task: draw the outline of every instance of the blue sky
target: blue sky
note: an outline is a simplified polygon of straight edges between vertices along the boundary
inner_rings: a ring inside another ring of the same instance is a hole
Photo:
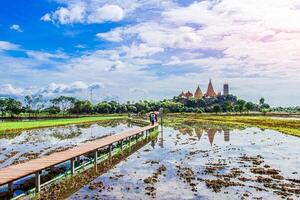
[[[0,2],[0,95],[20,98],[28,94],[42,93],[47,99],[59,95],[68,95],[80,98],[88,98],[90,88],[94,90],[94,100],[116,100],[123,101],[130,100],[171,98],[184,90],[194,91],[198,84],[205,93],[208,81],[211,78],[217,91],[221,91],[223,82],[229,83],[232,93],[244,99],[258,102],[259,97],[264,97],[272,105],[295,106],[300,104],[300,95],[298,87],[300,83],[300,44],[300,3],[295,0],[267,0],[259,4],[251,0],[219,0],[186,1],[166,0],[130,0],[126,1],[114,0],[50,0],[46,1],[26,0],[5,0]]]

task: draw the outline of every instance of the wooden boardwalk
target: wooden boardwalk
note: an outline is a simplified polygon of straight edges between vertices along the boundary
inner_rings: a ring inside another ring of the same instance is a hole
[[[93,141],[88,142],[62,152],[57,152],[52,154],[28,161],[24,163],[9,166],[5,168],[0,169],[0,186],[3,185],[8,184],[11,191],[13,182],[29,175],[36,174],[36,187],[37,193],[40,189],[40,172],[45,169],[49,168],[53,166],[70,160],[71,164],[71,172],[74,172],[74,159],[82,155],[83,155],[95,152],[95,160],[97,160],[97,150],[104,147],[111,147],[114,143],[121,142],[121,145],[124,140],[131,139],[131,137],[142,134],[146,134],[158,127],[159,124],[151,125],[120,133],[114,135],[108,136],[104,138]]]

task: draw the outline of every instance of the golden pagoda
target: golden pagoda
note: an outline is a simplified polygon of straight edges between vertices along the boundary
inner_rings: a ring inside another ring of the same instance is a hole
[[[199,84],[194,94],[194,98],[197,99],[202,99],[203,95],[203,94],[199,86]]]
[[[207,91],[205,95],[205,97],[211,98],[212,97],[216,97],[217,95],[215,91],[214,90],[211,80],[210,79],[208,86]]]

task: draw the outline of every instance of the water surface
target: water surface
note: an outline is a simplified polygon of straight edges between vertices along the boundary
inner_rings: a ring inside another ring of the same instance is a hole
[[[124,120],[111,120],[96,123],[79,125],[71,125],[58,127],[46,128],[39,129],[33,130],[23,131],[17,134],[11,134],[4,136],[0,136],[0,168],[2,168],[14,164],[22,162],[44,155],[50,154],[54,152],[65,150],[72,147],[76,146],[82,143],[104,137],[110,135],[119,133],[126,130],[133,129],[137,127],[129,124]]]
[[[270,130],[263,130],[256,128],[247,128],[242,130],[195,123],[191,125],[182,124],[175,127],[164,127],[163,132],[155,141],[147,145],[124,161],[118,164],[115,168],[99,177],[72,195],[69,199],[177,199],[274,199],[289,198],[300,199],[300,138],[283,134]]]

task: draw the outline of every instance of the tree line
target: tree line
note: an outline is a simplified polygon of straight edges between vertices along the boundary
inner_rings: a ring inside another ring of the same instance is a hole
[[[197,99],[192,98],[190,99],[182,99],[178,97],[174,97],[173,99],[167,99],[159,101],[150,101],[144,100],[144,101],[120,103],[115,101],[105,101],[94,104],[87,100],[80,100],[73,97],[61,96],[45,101],[42,95],[28,95],[22,101],[11,98],[4,98],[0,99],[0,108],[1,116],[4,117],[11,116],[9,117],[20,116],[36,117],[41,114],[48,115],[73,115],[96,114],[130,113],[145,113],[163,108],[165,112],[194,112],[198,113],[209,112],[213,113],[228,112],[240,112],[240,113],[252,111],[260,111],[264,112],[264,110],[270,109],[270,105],[266,104],[263,98],[261,98],[259,104],[245,101],[232,95],[224,96],[219,96],[215,98]]]

